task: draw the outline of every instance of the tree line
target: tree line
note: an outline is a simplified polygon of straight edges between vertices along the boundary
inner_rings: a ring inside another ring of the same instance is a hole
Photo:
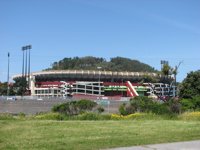
[[[66,58],[65,58],[57,62],[54,62],[50,68],[46,69],[47,70],[71,70],[97,70],[98,67],[102,69],[102,70],[113,71],[121,71],[140,72],[156,72],[158,71],[149,65],[141,62],[140,61],[122,57],[115,57],[110,59],[110,61],[108,61],[104,58],[100,57],[87,56],[85,57],[76,57],[70,58],[72,57]]]

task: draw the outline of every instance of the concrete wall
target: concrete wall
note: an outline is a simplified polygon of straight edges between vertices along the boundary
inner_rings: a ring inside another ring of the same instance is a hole
[[[17,114],[21,112],[22,112],[26,114],[35,114],[39,112],[46,112],[51,111],[51,109],[54,105],[70,101],[70,99],[64,100],[28,100],[19,100],[19,99],[15,101],[9,100],[4,100],[0,99],[0,113],[8,113]],[[125,101],[116,101],[112,100],[109,105],[104,105],[105,112],[113,113],[117,113],[119,106]]]

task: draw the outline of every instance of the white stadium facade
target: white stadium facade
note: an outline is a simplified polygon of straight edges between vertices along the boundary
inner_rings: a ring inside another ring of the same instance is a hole
[[[84,96],[96,98],[103,97],[114,97],[117,99],[124,97],[147,96],[158,98],[165,97],[175,97],[177,91],[175,86],[161,82],[161,80],[164,77],[156,73],[130,72],[120,72],[87,70],[52,70],[48,71],[33,72],[29,75],[24,78],[29,82],[27,89],[31,96],[36,96],[40,98],[45,97],[69,97],[67,96],[74,97],[86,97]],[[160,81],[155,83],[151,82],[144,82],[146,77],[151,77],[157,79],[156,81]],[[14,75],[13,79],[24,77],[21,75]],[[172,80],[174,78],[168,77]]]

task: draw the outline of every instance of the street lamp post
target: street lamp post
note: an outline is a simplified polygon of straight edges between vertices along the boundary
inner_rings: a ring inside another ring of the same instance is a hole
[[[7,72],[8,70],[7,77],[7,98],[9,95],[9,67],[10,63],[9,56],[10,58],[10,53],[8,51],[8,68]]]
[[[97,67],[97,68],[99,71],[99,81],[98,79],[99,85],[99,97],[101,95],[101,91],[100,80],[101,74],[100,73],[100,69],[103,67]]]

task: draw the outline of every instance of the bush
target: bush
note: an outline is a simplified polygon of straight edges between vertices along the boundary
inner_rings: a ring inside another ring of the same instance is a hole
[[[146,119],[144,120],[149,119],[147,120],[154,119],[161,119],[162,117],[163,116],[159,116],[151,113],[133,113],[135,114],[130,114],[125,116],[116,114],[112,114],[111,117],[112,120],[142,120]]]
[[[170,114],[170,115],[174,113],[180,113],[181,109],[181,106],[179,101],[174,99],[170,99],[169,101],[164,103],[162,102],[156,101],[151,98],[145,97],[136,97],[132,99],[131,98],[130,103],[131,105],[136,112],[153,113],[162,115],[165,114]],[[124,115],[131,114],[131,113],[127,113],[127,111],[126,112],[124,112],[128,114],[126,114]]]
[[[78,108],[80,112],[83,111],[90,111],[98,104],[96,102],[88,100],[83,99],[79,101],[76,101],[77,105]]]
[[[87,112],[88,113],[84,113],[77,116],[77,119],[80,120],[100,120],[100,115],[95,113]]]
[[[197,121],[195,120],[200,121],[200,112],[186,112],[184,113],[180,115],[179,114],[179,119],[184,120],[192,120]]]
[[[194,109],[196,110],[200,110],[200,96],[196,96],[192,98],[194,102],[194,106],[195,104]]]
[[[152,109],[154,102],[152,98],[149,98],[145,96],[140,96],[136,97],[130,100],[131,107],[132,106],[133,106],[137,112],[151,112],[152,110]]]
[[[121,115],[126,115],[134,113],[136,111],[134,106],[131,106],[133,105],[123,103],[121,106],[120,104],[119,111]]]
[[[177,114],[181,113],[181,104],[179,100],[177,99],[172,99],[174,98],[171,99],[166,103],[170,111],[170,113],[174,113]]]
[[[111,120],[111,114],[102,114],[98,116],[100,117],[99,120]]]
[[[195,105],[192,99],[181,99],[180,104],[181,102],[182,107],[182,111],[193,110],[195,109]]]
[[[73,115],[77,115],[84,112],[89,111],[90,111],[98,104],[94,102],[89,100],[83,100],[85,99],[78,101],[73,101],[57,105],[53,106],[52,110],[53,112],[57,112],[62,114],[71,115],[69,116]]]
[[[73,116],[73,118],[71,119],[78,120],[111,120],[111,115],[109,114],[101,114],[89,112],[85,112],[87,113],[80,114],[77,116]]]
[[[200,109],[200,96],[194,96],[196,97],[188,98],[189,99],[184,98],[180,100],[180,102],[182,106],[182,111],[199,111]]]
[[[171,113],[169,108],[168,107],[166,103],[154,102],[154,104],[152,106],[150,111],[153,113],[161,115],[166,114],[170,114]]]
[[[18,116],[20,119],[24,119],[26,116],[26,114],[22,112],[21,111],[18,115]]]
[[[121,106],[120,104],[119,111],[121,115],[127,115],[128,114],[125,107],[126,105],[124,102]]]
[[[97,109],[98,113],[100,113],[104,112],[104,108],[101,106],[100,105]]]
[[[34,119],[47,120],[63,120],[64,118],[64,116],[58,113],[54,113],[50,112],[51,113],[41,113],[34,116]]]
[[[0,120],[10,120],[14,119],[13,115],[8,113],[0,113]]]

